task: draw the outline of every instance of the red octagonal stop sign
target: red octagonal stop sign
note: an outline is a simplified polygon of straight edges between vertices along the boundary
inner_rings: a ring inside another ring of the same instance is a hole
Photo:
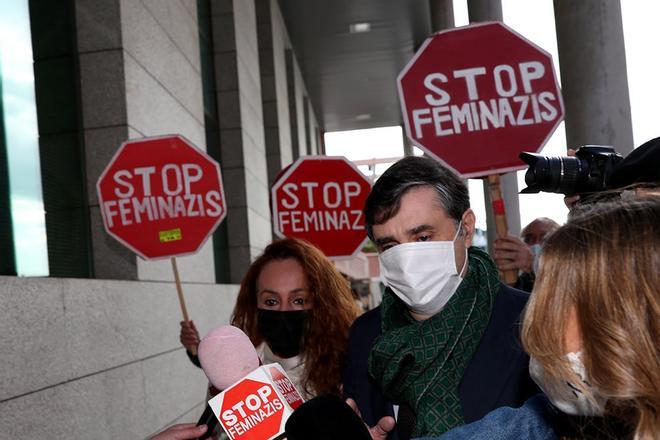
[[[347,257],[356,254],[367,240],[362,211],[372,183],[345,157],[307,156],[298,159],[277,179],[272,189],[272,198],[273,220],[276,234],[281,237],[293,237],[305,239],[318,247],[329,257]]]
[[[226,215],[226,210],[219,164],[180,135],[131,140],[123,143],[98,180],[97,189],[104,225],[108,233],[146,260],[196,253]]]
[[[550,55],[500,22],[473,25],[440,32],[427,39],[398,77],[399,96],[408,137],[430,155],[456,171],[465,178],[476,177],[522,169],[526,167],[518,158],[520,152],[540,150],[563,118],[564,112],[563,103]]]
[[[226,432],[232,440],[269,439],[274,438],[279,434],[285,410],[283,405],[271,384],[243,378],[238,384],[234,385],[226,392],[219,412],[221,421]]]

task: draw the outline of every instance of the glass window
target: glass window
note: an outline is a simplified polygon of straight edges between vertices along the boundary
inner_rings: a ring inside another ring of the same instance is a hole
[[[15,0],[0,3],[0,87],[2,103],[0,107],[2,122],[5,153],[8,171],[9,195],[16,271],[19,276],[47,276],[49,272],[47,252],[45,221],[40,172],[38,134],[29,12],[27,0]]]

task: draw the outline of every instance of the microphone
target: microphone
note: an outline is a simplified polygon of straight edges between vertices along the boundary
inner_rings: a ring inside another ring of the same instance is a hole
[[[371,440],[371,436],[366,426],[359,416],[337,395],[326,394],[315,397],[304,403],[291,415],[286,423],[285,428],[287,440],[334,440],[338,439]]]
[[[226,325],[215,329],[205,336],[198,346],[198,359],[203,370],[213,387],[210,391],[213,395],[218,394],[213,388],[221,390],[227,388],[258,367],[260,363],[258,356],[248,337],[238,328]],[[205,440],[213,434],[218,422],[210,406],[207,404],[204,411],[198,421],[197,426],[205,424],[208,428],[205,434],[198,438],[198,440]]]
[[[198,348],[198,356],[202,369],[213,386],[219,390],[223,390],[231,386],[252,371],[259,367],[260,360],[248,336],[238,328],[230,325],[224,325],[213,330],[200,341]]]
[[[231,440],[268,440],[282,438],[286,421],[296,408],[303,404],[303,399],[281,366],[277,364],[260,365],[260,361],[250,340],[240,329],[230,326],[223,326],[213,331],[200,342],[198,354],[202,368],[212,384],[223,391],[207,402],[219,422]]]

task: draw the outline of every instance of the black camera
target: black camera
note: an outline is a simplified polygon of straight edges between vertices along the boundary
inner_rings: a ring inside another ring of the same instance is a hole
[[[525,175],[525,180],[527,187],[520,193],[537,193],[541,191],[545,192],[560,193],[567,195],[604,191],[609,188],[611,176],[616,165],[624,159],[611,146],[587,145],[579,148],[576,152],[574,157],[551,157],[533,153],[522,152],[519,157],[530,166]]]

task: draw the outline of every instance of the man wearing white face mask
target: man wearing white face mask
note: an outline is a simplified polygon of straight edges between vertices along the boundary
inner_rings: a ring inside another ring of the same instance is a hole
[[[368,234],[378,247],[382,279],[387,286],[381,306],[358,318],[351,330],[344,376],[344,395],[355,400],[363,418],[369,426],[376,425],[383,417],[396,415],[397,427],[390,433],[389,438],[404,440],[413,436],[438,435],[452,428],[479,419],[493,409],[503,406],[519,406],[530,396],[538,391],[528,375],[528,358],[522,350],[519,339],[519,318],[529,296],[500,283],[497,268],[487,254],[471,246],[475,227],[475,216],[470,208],[467,186],[454,173],[429,158],[408,157],[399,161],[384,173],[375,184],[364,209]]]
[[[531,292],[533,288],[542,244],[546,236],[560,227],[555,221],[545,217],[541,217],[534,220],[522,229],[520,238],[510,235],[495,241],[494,246],[495,253],[494,258],[499,271],[515,270],[520,272],[514,287],[527,292]]]

